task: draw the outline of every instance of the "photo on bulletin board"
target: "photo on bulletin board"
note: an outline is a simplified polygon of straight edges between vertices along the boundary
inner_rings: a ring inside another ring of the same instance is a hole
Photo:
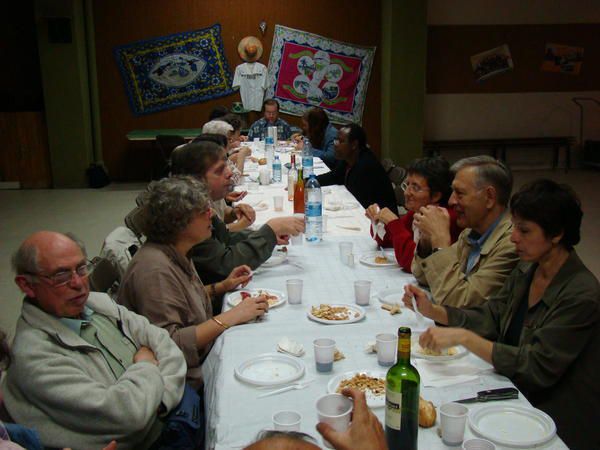
[[[580,47],[576,47],[551,43],[547,43],[545,49],[544,60],[541,69],[542,71],[551,72],[563,73],[575,75],[579,75],[581,71],[582,66],[584,49]]]
[[[510,70],[514,68],[513,62],[508,45],[503,45],[487,51],[471,56],[471,64],[477,81],[480,82],[485,80],[491,77]]]

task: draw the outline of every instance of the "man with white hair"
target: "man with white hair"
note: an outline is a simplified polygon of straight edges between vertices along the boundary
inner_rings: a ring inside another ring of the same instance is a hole
[[[46,447],[86,449],[101,448],[116,439],[119,449],[146,449],[166,439],[163,417],[176,407],[184,394],[186,367],[183,355],[166,330],[151,325],[148,320],[113,302],[106,294],[90,292],[88,277],[92,268],[87,261],[84,246],[69,235],[42,230],[26,238],[13,257],[13,267],[16,273],[15,281],[25,296],[12,348],[12,361],[4,380],[2,389],[7,410],[16,421],[36,429]]]

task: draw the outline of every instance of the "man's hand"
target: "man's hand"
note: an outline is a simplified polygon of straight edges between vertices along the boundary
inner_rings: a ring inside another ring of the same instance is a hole
[[[342,394],[353,398],[354,402],[352,417],[352,421],[349,427],[346,431],[342,432],[335,431],[331,426],[325,423],[321,423],[317,424],[317,431],[338,450],[353,450],[357,449],[366,450],[386,450],[387,446],[383,427],[377,418],[370,410],[367,405],[364,392],[356,389],[347,389],[342,390]]]
[[[225,292],[228,292],[235,289],[236,287],[240,285],[244,287],[251,281],[252,277],[252,272],[250,267],[246,265],[242,265],[234,268],[226,279],[221,282]]]
[[[365,212],[365,216],[376,223],[379,221],[379,215],[380,209],[377,203],[374,203],[367,208]]]
[[[385,224],[386,225],[391,222],[398,219],[398,216],[392,212],[389,208],[388,209],[387,207],[380,211],[379,216],[379,221]]]
[[[232,191],[234,192],[227,193],[225,197],[226,201],[231,203],[240,201],[244,198],[245,198],[248,192],[246,191],[237,192],[239,191]]]
[[[427,295],[423,290],[416,286],[408,284],[404,288],[405,293],[404,294],[402,300],[405,306],[411,310],[414,310],[412,301],[413,297],[420,313],[424,316],[428,318],[432,318],[434,311],[433,304],[429,299]]]
[[[304,223],[304,219],[296,217],[282,217],[278,218],[273,218],[265,223],[272,229],[274,233],[278,238],[282,238],[285,236],[296,236],[304,231],[305,226]]]
[[[425,349],[426,348],[439,352],[455,345],[462,345],[467,335],[470,331],[460,328],[448,328],[430,327],[420,336],[419,341],[420,346]]]
[[[248,220],[250,225],[255,221],[256,217],[256,213],[254,209],[250,205],[246,204],[239,204],[234,208],[234,212],[237,216],[238,220],[244,217]]]
[[[158,367],[159,363],[155,356],[154,352],[148,347],[142,346],[135,354],[133,358],[133,362],[136,363],[146,361],[154,364]]]
[[[420,208],[419,212],[414,215],[414,224],[420,231],[422,235],[428,236],[432,248],[445,248],[451,246],[450,223],[450,219],[447,209],[433,205],[429,205]]]

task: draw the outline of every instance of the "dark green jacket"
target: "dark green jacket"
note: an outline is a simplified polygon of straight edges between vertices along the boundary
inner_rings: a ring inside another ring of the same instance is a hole
[[[225,279],[235,267],[245,264],[249,266],[254,270],[270,257],[276,244],[276,237],[273,231],[268,225],[264,225],[256,231],[229,232],[225,224],[217,217],[213,215],[212,222],[213,231],[212,237],[194,247],[191,256],[197,271],[204,284],[211,284]]]
[[[528,296],[529,288],[536,265],[521,262],[513,271],[501,290],[486,303],[477,307],[466,309],[447,307],[450,326],[465,327],[494,342],[492,360],[495,370],[511,379],[533,405],[549,414],[556,422],[559,436],[573,449],[600,449],[600,428],[593,419],[599,417],[600,399],[600,287],[596,278],[584,265],[573,250],[570,255],[547,288],[533,313],[527,316],[521,333],[519,346],[512,346],[505,343],[506,333],[520,300]]]

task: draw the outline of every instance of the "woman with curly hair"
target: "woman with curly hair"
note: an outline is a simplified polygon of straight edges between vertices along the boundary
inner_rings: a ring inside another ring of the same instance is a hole
[[[196,271],[189,254],[192,247],[211,237],[211,213],[209,196],[204,184],[191,176],[177,176],[150,183],[143,202],[142,225],[147,240],[131,261],[120,285],[117,301],[131,310],[147,317],[150,322],[167,330],[184,354],[188,367],[188,380],[195,388],[201,384],[201,365],[215,340],[225,329],[254,319],[264,314],[269,307],[265,296],[247,299],[226,312],[213,316],[211,299],[234,289],[239,285],[245,285],[251,280],[251,268],[244,265],[234,268],[228,277],[222,281],[205,286]]]

